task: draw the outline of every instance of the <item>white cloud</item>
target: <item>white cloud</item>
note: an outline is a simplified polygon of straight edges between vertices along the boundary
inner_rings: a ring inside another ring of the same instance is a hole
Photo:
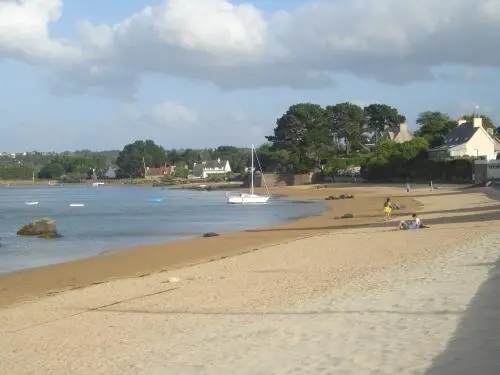
[[[71,64],[83,58],[80,49],[67,42],[51,39],[49,33],[49,24],[56,22],[60,19],[62,10],[62,0],[21,0],[17,1],[3,0],[0,4],[0,58],[9,57],[22,60],[31,63],[48,63],[52,65]]]
[[[448,64],[472,67],[500,67],[500,50],[493,48],[500,31],[500,0],[421,0],[417,2],[408,0],[338,0],[334,2],[310,3],[290,11],[284,10],[268,14],[249,4],[235,5],[226,0],[165,0],[162,4],[148,7],[113,25],[95,25],[83,19],[78,26],[79,39],[71,41],[58,40],[49,34],[49,25],[60,20],[63,0],[5,0],[0,3],[0,56],[54,67],[61,81],[56,88],[58,93],[79,93],[89,89],[97,89],[129,99],[133,97],[137,83],[142,75],[152,73],[180,76],[192,80],[212,82],[223,88],[248,88],[268,86],[285,86],[297,88],[319,88],[334,85],[334,73],[342,72],[398,84],[434,78],[432,69]]]
[[[148,111],[140,116],[139,121],[157,126],[173,128],[179,128],[187,125],[196,123],[198,119],[198,115],[196,111],[185,106],[179,103],[167,101],[160,102]]]
[[[271,130],[263,114],[256,115],[243,109],[234,108],[227,110],[215,109],[209,112],[202,111],[197,108],[191,108],[176,102],[164,101],[143,110],[134,104],[125,105],[122,111],[114,122],[116,131],[108,131],[116,137],[119,133],[119,141],[125,144],[134,139],[141,139],[150,138],[167,148],[190,147],[215,147],[221,145],[238,145],[242,146],[254,143],[258,144],[262,143]]]

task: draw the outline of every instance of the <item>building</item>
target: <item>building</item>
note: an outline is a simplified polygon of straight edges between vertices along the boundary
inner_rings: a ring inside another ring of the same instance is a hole
[[[448,158],[473,157],[488,160],[493,160],[497,158],[497,154],[500,150],[500,145],[493,135],[493,131],[488,131],[483,128],[482,119],[476,116],[471,123],[461,119],[458,122],[458,126],[454,129],[445,137],[442,145],[434,148],[429,149],[429,158],[433,160],[440,160]]]
[[[415,138],[414,137],[413,133],[408,129],[408,125],[406,123],[402,123],[398,126],[393,128],[388,127],[385,130],[382,135],[385,138],[387,138],[397,143],[402,143],[411,141]]]
[[[500,181],[500,160],[475,160],[473,176],[474,183],[484,183],[487,181]]]
[[[117,178],[117,172],[116,174],[117,168],[115,167],[110,166],[104,174],[104,178],[111,179],[113,179]]]
[[[146,173],[145,178],[149,180],[158,180],[164,177],[173,175],[175,172],[175,166],[164,166],[166,167],[152,168],[147,167],[146,169]]]
[[[217,160],[204,161],[200,163],[194,163],[193,169],[192,173],[194,177],[201,178],[206,178],[210,175],[221,174],[225,174],[231,172],[231,167],[229,161],[218,158]]]
[[[369,136],[369,140],[366,146],[370,148],[375,147],[378,141],[384,139],[388,139],[397,143],[402,143],[412,141],[414,137],[413,133],[409,129],[407,123],[401,123],[400,125],[393,127],[386,127],[384,131],[380,134],[372,134]]]

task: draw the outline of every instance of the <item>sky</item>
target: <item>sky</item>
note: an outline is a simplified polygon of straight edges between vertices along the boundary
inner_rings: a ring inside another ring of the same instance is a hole
[[[138,139],[151,139],[168,149],[260,144],[272,133],[277,119],[293,104],[307,102],[329,105],[347,101],[362,105],[382,103],[397,107],[406,117],[412,130],[419,113],[426,110],[444,111],[455,117],[478,109],[500,125],[500,49],[496,48],[500,31],[500,0],[309,0],[248,0],[131,0],[127,1],[79,0],[0,0],[0,150],[5,152],[121,149],[126,144]]]

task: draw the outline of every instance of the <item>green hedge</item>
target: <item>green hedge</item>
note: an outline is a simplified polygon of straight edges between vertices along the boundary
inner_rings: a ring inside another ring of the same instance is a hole
[[[406,162],[396,159],[391,159],[389,162],[381,160],[377,163],[372,163],[368,166],[363,166],[361,172],[362,177],[367,180],[376,181],[407,180],[406,179],[414,181],[426,181],[430,180],[448,182],[470,182],[472,178],[474,163],[473,159],[453,159],[438,161],[433,161],[421,156]]]
[[[474,168],[474,160],[472,159],[462,158],[464,159],[452,159],[439,161],[435,161],[427,159],[421,160],[415,160],[408,166],[411,172],[409,177],[414,180],[417,180],[421,179],[451,182],[471,182]]]
[[[410,142],[398,143],[385,140],[378,143],[373,153],[366,160],[363,164],[361,170],[361,176],[365,179],[371,181],[384,181],[407,180],[417,181],[428,180],[455,182],[469,182],[472,178],[474,164],[474,160],[466,158],[435,161],[429,159],[427,150],[428,146],[426,141],[420,138],[416,138]]]

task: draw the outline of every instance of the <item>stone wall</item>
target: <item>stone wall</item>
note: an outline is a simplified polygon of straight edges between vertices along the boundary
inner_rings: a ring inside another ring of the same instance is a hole
[[[302,185],[311,184],[313,179],[313,173],[305,174],[283,174],[269,173],[265,173],[264,178],[266,183],[269,187],[274,186],[287,186]],[[260,187],[264,186],[261,174],[254,174],[254,187]],[[248,181],[245,185],[249,185]]]

